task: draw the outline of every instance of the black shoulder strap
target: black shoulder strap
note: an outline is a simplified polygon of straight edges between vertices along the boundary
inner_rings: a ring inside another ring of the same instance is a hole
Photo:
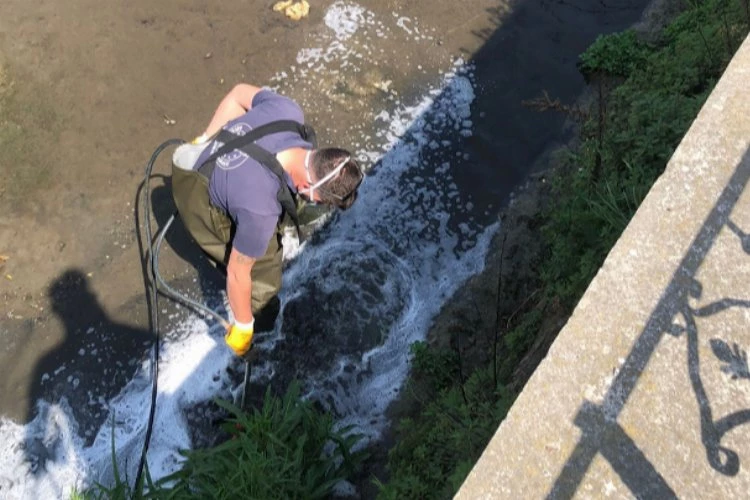
[[[302,240],[300,231],[298,214],[294,197],[286,181],[283,168],[274,155],[256,144],[252,143],[247,143],[239,149],[267,168],[277,176],[280,183],[280,187],[277,193],[277,199],[281,205],[283,210],[289,215],[293,222],[297,231],[299,239]]]
[[[292,120],[278,120],[258,127],[253,129],[244,135],[238,136],[226,130],[222,129],[218,134],[217,139],[225,143],[215,153],[205,160],[204,164],[214,161],[219,157],[237,149],[241,149],[246,144],[255,142],[264,136],[280,132],[296,132],[305,140],[312,144],[314,149],[317,147],[316,134],[310,125],[304,125]]]
[[[301,239],[298,214],[294,197],[286,181],[283,168],[274,155],[254,143],[259,139],[270,134],[287,131],[296,132],[305,140],[311,143],[313,147],[317,147],[315,132],[309,125],[304,125],[292,120],[279,120],[257,127],[241,137],[222,129],[216,139],[221,141],[225,144],[202,163],[198,170],[209,179],[216,165],[216,160],[221,156],[235,150],[240,150],[267,168],[279,178],[280,188],[277,194],[277,198],[283,209],[291,218]]]

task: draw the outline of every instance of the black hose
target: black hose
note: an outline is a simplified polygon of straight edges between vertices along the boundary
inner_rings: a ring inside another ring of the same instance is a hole
[[[169,146],[185,143],[180,139],[169,139],[157,147],[147,164],[143,184],[143,202],[145,213],[145,219],[144,223],[148,248],[144,248],[143,244],[140,245],[141,257],[145,275],[145,288],[151,292],[149,304],[151,328],[154,333],[154,343],[152,353],[152,383],[151,400],[146,434],[134,485],[134,495],[140,497],[143,468],[145,464],[146,456],[152,432],[155,413],[155,405],[157,393],[158,368],[160,341],[158,319],[158,296],[155,284],[155,278],[158,272],[154,266],[151,223],[150,180],[154,164],[160,153]],[[137,228],[139,235],[141,228]],[[148,254],[148,261],[145,259]]]
[[[152,330],[155,336],[152,354],[152,384],[150,408],[145,438],[134,485],[134,497],[140,498],[142,489],[142,474],[145,466],[147,453],[153,428],[155,414],[157,391],[159,351],[160,346],[159,323],[158,292],[163,293],[169,297],[190,307],[198,313],[216,319],[225,329],[230,327],[229,322],[219,314],[206,306],[179,293],[164,281],[159,272],[159,254],[161,246],[166,234],[177,215],[176,210],[158,233],[154,242],[151,229],[150,180],[154,164],[160,153],[166,148],[172,145],[185,143],[180,139],[170,139],[159,145],[152,155],[147,165],[143,185],[143,202],[145,213],[145,219],[144,223],[148,250],[144,249],[143,242],[140,242],[142,264],[144,268],[144,276],[146,291],[150,290],[149,315]],[[241,405],[244,409],[246,391],[250,374],[250,366],[246,359],[244,386]]]
[[[184,303],[198,312],[206,316],[212,317],[218,321],[225,329],[231,326],[224,317],[213,310],[198,302],[193,300],[178,292],[165,282],[158,271],[158,259],[160,248],[167,231],[175,219],[176,211],[168,220],[157,236],[156,241],[152,248],[152,267],[154,271],[154,276],[158,291],[163,293],[176,300]]]

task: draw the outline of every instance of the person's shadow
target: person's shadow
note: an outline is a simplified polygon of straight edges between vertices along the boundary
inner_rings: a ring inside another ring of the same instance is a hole
[[[108,417],[108,402],[132,377],[151,347],[155,336],[149,331],[110,321],[81,270],[73,269],[67,271],[52,282],[47,291],[55,314],[61,319],[64,329],[64,340],[37,363],[29,383],[28,397],[30,402],[26,435],[23,445],[26,458],[30,463],[32,472],[40,471],[47,460],[53,459],[65,432],[76,432],[87,446],[92,443],[98,430]],[[74,418],[75,428],[62,429],[52,414],[57,412],[52,409],[59,404]]]
[[[144,360],[150,356],[156,336],[149,330],[115,322],[104,311],[84,272],[78,269],[69,269],[50,283],[47,290],[52,310],[63,324],[64,340],[38,362],[29,381],[28,394],[29,405],[21,448],[32,475],[44,471],[49,463],[63,458],[73,436],[77,435],[83,447],[92,447],[101,428],[110,425],[107,420],[118,417],[113,414],[112,401],[133,378]],[[224,275],[213,267],[189,235],[178,217],[166,233],[162,253],[173,252],[183,261],[197,270],[198,282],[196,291],[192,279],[175,285],[182,286],[188,295],[200,294],[209,307],[222,310],[220,292],[224,287]],[[164,177],[164,184],[150,191],[151,212],[156,222],[153,238],[175,211],[171,193],[171,177]],[[212,415],[203,424],[226,415],[210,401],[199,403],[188,414]],[[124,306],[138,308],[144,306],[140,300]],[[229,377],[241,381],[241,373],[234,373]],[[158,314],[159,310],[149,310],[149,315]],[[142,265],[147,262],[142,254]]]

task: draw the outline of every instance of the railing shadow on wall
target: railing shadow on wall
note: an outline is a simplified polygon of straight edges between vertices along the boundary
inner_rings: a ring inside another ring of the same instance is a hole
[[[649,318],[600,405],[584,400],[574,420],[582,435],[547,496],[551,499],[572,498],[596,456],[600,454],[610,465],[630,491],[638,498],[675,498],[676,494],[664,478],[617,422],[617,418],[623,410],[660,341],[667,335],[685,339],[687,346],[687,374],[699,408],[700,434],[708,465],[724,476],[735,476],[740,468],[741,458],[735,450],[721,444],[722,437],[733,429],[750,421],[750,407],[716,419],[700,371],[698,319],[713,317],[732,308],[750,309],[750,297],[727,297],[701,307],[692,307],[689,301],[700,299],[707,284],[697,278],[698,272],[712,249],[721,231],[726,228],[735,235],[745,254],[750,254],[750,235],[732,221],[732,213],[750,178],[750,148],[743,157],[684,256],[661,298]],[[714,338],[709,340],[712,353],[725,365],[720,369],[730,376],[731,381],[743,382],[750,378],[746,351],[736,343]]]

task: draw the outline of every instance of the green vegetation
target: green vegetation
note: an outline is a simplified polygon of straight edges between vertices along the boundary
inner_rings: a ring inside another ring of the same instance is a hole
[[[84,493],[74,492],[74,498],[91,500],[104,498],[113,499],[147,498],[170,499],[220,499],[253,498],[317,499],[330,497],[334,487],[338,482],[351,476],[365,457],[363,452],[352,453],[352,448],[360,438],[350,433],[350,429],[334,430],[333,417],[315,409],[312,403],[300,400],[299,386],[295,382],[281,399],[267,392],[262,407],[247,413],[228,403],[219,401],[220,405],[233,415],[222,425],[230,438],[213,448],[184,452],[186,460],[182,469],[156,482],[152,481],[146,469],[145,492],[132,492],[128,486],[128,481],[119,475],[115,461],[115,484],[111,486],[96,485]]]
[[[423,342],[413,345],[415,367],[411,383],[413,392],[421,395],[422,409],[418,417],[403,419],[400,423],[398,442],[390,452],[389,463],[392,475],[388,484],[380,484],[380,497],[390,499],[451,497],[461,484],[481,452],[512,404],[514,397],[503,385],[497,383],[497,378],[491,366],[476,370],[464,381],[461,371],[461,360],[455,351],[430,349]]]
[[[549,210],[543,231],[549,244],[549,257],[543,265],[542,277],[548,297],[556,297],[569,307],[575,304],[667,162],[748,30],[747,4],[743,1],[712,0],[701,3],[694,3],[665,29],[658,44],[641,43],[632,31],[599,38],[581,57],[580,69],[589,82],[599,88],[599,97],[590,118],[582,128],[582,143],[578,152],[571,157],[567,171],[560,176],[556,192],[560,202]]]
[[[539,293],[532,297],[513,297],[514,290],[503,290],[504,297],[515,303],[508,312],[498,310],[498,317],[508,318],[503,329],[501,321],[490,339],[475,339],[473,344],[489,351],[484,363],[472,364],[474,371],[468,374],[460,359],[471,355],[468,349],[455,348],[447,351],[419,345],[415,347],[415,367],[410,385],[412,394],[430,394],[420,398],[419,410],[401,422],[389,460],[390,481],[379,483],[381,498],[449,498],[454,495],[516,397],[512,389],[526,383],[513,374],[538,345],[554,338],[553,325],[545,325],[546,316],[568,316],[676,148],[750,27],[750,11],[747,0],[692,1],[655,41],[646,43],[631,31],[600,37],[580,58],[579,68],[597,96],[580,129],[580,147],[555,174],[552,201],[539,218],[546,248],[540,262]],[[459,338],[472,334],[461,330],[453,335]]]

